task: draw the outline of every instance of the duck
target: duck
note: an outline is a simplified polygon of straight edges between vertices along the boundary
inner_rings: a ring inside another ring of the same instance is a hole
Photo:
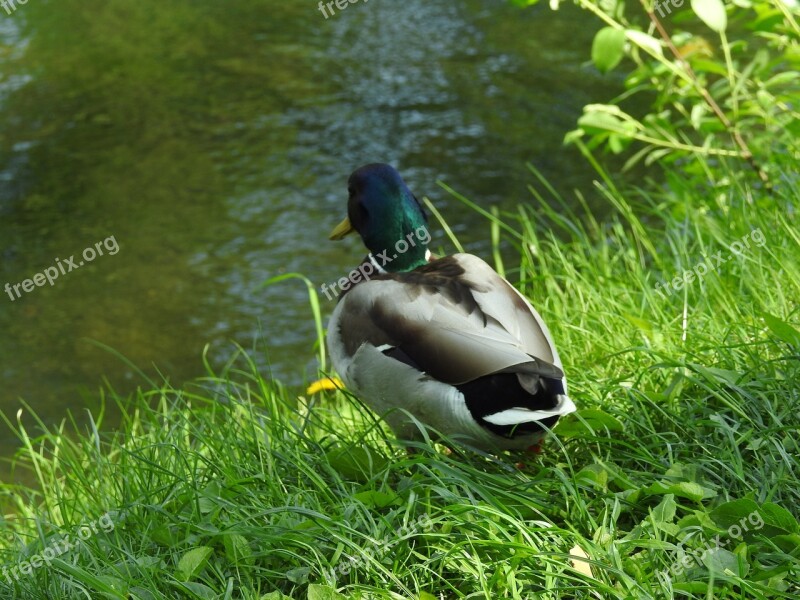
[[[431,253],[427,213],[393,166],[375,162],[356,169],[348,179],[347,217],[332,230],[329,239],[337,241],[357,232],[369,253],[347,277],[339,280],[341,290],[328,325],[326,340],[333,366],[347,389],[385,420],[400,441],[424,441],[423,428],[448,439],[490,452],[525,450],[538,451],[546,432],[563,416],[577,410],[569,396],[563,366],[549,329],[528,300],[481,258],[464,252],[438,258]]]

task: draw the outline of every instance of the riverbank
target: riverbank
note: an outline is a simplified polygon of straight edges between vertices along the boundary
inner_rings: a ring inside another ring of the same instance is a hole
[[[748,186],[705,189],[673,177],[669,189],[647,192],[598,188],[613,212],[602,220],[576,213],[537,184],[545,196],[486,225],[496,263],[542,313],[558,343],[579,413],[561,422],[539,456],[517,469],[515,456],[493,457],[465,450],[447,454],[441,446],[423,445],[411,456],[345,392],[294,395],[269,378],[242,352],[226,368],[179,390],[151,382],[132,398],[107,398],[123,410],[119,430],[106,432],[99,417],[95,429],[67,435],[68,426],[45,433],[17,431],[23,442],[16,467],[35,473],[40,489],[2,486],[6,517],[0,525],[0,596],[26,598],[102,597],[107,598],[425,598],[647,598],[651,597],[796,598],[800,545],[797,429],[800,418],[798,299],[800,295],[800,257],[793,164],[773,196]],[[46,552],[69,534],[75,543],[66,552]]]

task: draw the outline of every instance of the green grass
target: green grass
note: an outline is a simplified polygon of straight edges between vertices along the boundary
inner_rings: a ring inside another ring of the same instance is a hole
[[[12,568],[100,518],[115,523],[18,579],[0,573],[0,597],[39,598],[332,598],[796,598],[800,592],[800,479],[797,442],[800,410],[800,373],[797,301],[800,296],[800,238],[796,212],[798,189],[788,176],[774,198],[744,187],[704,189],[675,176],[664,191],[617,190],[606,183],[596,193],[613,208],[604,220],[572,211],[538,180],[532,204],[511,215],[488,215],[493,257],[541,311],[559,345],[579,414],[561,421],[541,455],[517,469],[515,456],[494,457],[463,448],[447,455],[441,446],[422,444],[408,455],[371,414],[343,392],[300,398],[258,373],[244,352],[236,354],[224,369],[181,390],[150,385],[130,399],[119,399],[123,423],[112,433],[99,424],[85,432],[15,430],[25,444],[17,458],[18,468],[35,473],[38,487],[2,486],[6,515],[0,527],[0,565]],[[766,243],[731,257],[712,272],[667,296],[654,288],[720,251],[727,258],[730,244],[755,230],[762,231]],[[718,534],[720,545],[680,574],[673,567],[679,559],[699,557]],[[577,545],[588,555],[593,575],[569,552]],[[731,523],[750,524],[732,539]]]

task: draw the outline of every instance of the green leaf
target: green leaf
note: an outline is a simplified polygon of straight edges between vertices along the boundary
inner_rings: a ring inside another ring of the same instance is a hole
[[[775,97],[767,91],[763,90],[756,90],[756,98],[759,104],[762,108],[766,110],[770,110],[774,108],[775,104]]]
[[[768,502],[763,504],[760,510],[763,520],[765,524],[780,528],[792,533],[800,533],[800,525],[794,516],[786,509],[774,503]]]
[[[609,131],[618,132],[622,131],[623,121],[615,116],[605,112],[587,112],[578,118],[578,125],[588,133],[593,134]]]
[[[343,449],[335,449],[330,451],[326,454],[326,458],[331,466],[343,476],[349,479],[363,481],[368,481],[375,472],[380,470],[385,467],[387,463],[386,459],[371,450],[365,446],[357,447],[354,446]]]
[[[717,576],[721,575],[728,571],[743,578],[749,569],[749,565],[745,562],[742,563],[741,572],[740,567],[739,558],[733,553],[722,548],[714,548],[707,552],[703,552],[701,560],[709,570],[717,574]]]
[[[650,50],[651,53],[661,56],[663,56],[663,49],[660,41],[654,37],[644,32],[633,29],[627,29],[625,32],[626,37],[637,46]]]
[[[648,166],[661,159],[673,152],[673,149],[669,148],[660,148],[651,152],[649,156],[645,160],[645,165]]]
[[[622,316],[633,325],[648,334],[652,334],[653,328],[652,322],[629,313],[622,313]]]
[[[247,564],[252,564],[252,551],[246,538],[242,535],[231,533],[223,535],[223,542],[227,559],[232,563],[237,563],[241,561]]]
[[[599,30],[595,36],[593,41],[591,54],[592,60],[599,71],[605,73],[611,70],[618,65],[624,55],[624,47],[626,39],[625,34],[623,30],[610,27],[606,27]]]
[[[402,502],[401,498],[395,493],[390,488],[388,492],[376,490],[365,491],[354,494],[354,498],[368,507],[382,509]]]
[[[727,528],[731,525],[736,523],[752,514],[758,514],[759,510],[758,504],[753,500],[745,498],[735,500],[726,502],[714,508],[710,513],[711,519],[719,526],[723,528]]]
[[[168,525],[164,524],[157,526],[149,532],[150,539],[157,544],[164,546],[175,546],[181,541]]]
[[[337,592],[332,588],[325,586],[314,584],[309,585],[307,599],[310,600],[348,600],[347,597]]]
[[[560,420],[554,431],[562,438],[577,437],[582,437],[600,435],[606,432],[619,432],[624,431],[624,427],[620,421],[614,417],[598,409],[582,409]]]
[[[699,73],[702,72],[716,74],[722,76],[727,76],[727,72],[724,66],[711,60],[700,58],[698,58],[692,61],[692,65],[695,71]]]
[[[639,500],[642,494],[642,489],[631,489],[629,488],[615,494],[615,495],[627,504],[632,505],[636,504]]]
[[[692,107],[690,121],[693,127],[698,130],[701,128],[702,120],[706,113],[705,105],[698,103]]]
[[[677,524],[682,530],[694,527],[702,527],[707,535],[710,531],[712,535],[722,533],[723,531],[711,518],[705,510],[696,510],[691,514],[687,515],[680,519]]]
[[[719,33],[725,31],[727,24],[727,16],[724,4],[722,0],[691,0],[691,6],[696,15],[710,28]]]
[[[664,475],[664,477],[674,482],[685,481],[691,481],[698,482],[700,481],[697,464],[687,464],[678,462],[672,464],[667,470]]]
[[[715,383],[718,382],[733,386],[738,385],[742,378],[742,374],[735,371],[713,367],[704,367],[703,374],[711,381]]]
[[[598,4],[605,13],[615,18],[616,20],[620,20],[624,13],[625,4],[625,0],[598,0]]]
[[[97,578],[113,589],[120,593],[120,596],[126,596],[129,590],[130,584],[123,580],[113,576],[109,575],[98,575]]]
[[[579,128],[566,133],[563,142],[564,145],[568,145],[582,138],[585,133],[582,129]]]
[[[615,486],[619,490],[630,490],[637,489],[640,487],[627,477],[624,469],[621,469],[611,463],[599,464],[606,472],[608,476],[608,483]]]
[[[617,134],[611,134],[609,137],[608,142],[610,150],[615,154],[621,154],[627,147],[631,143],[631,138],[626,136],[622,136]]]
[[[605,490],[607,488],[609,477],[608,471],[601,465],[597,464],[591,464],[583,468],[576,476],[576,481],[588,484],[589,485],[595,485],[599,488]]]
[[[784,72],[781,72],[775,75],[765,82],[764,85],[767,89],[774,86],[779,86],[794,82],[800,75],[800,73],[796,71],[788,71]]]
[[[288,580],[295,584],[300,585],[305,584],[308,580],[309,575],[311,571],[311,567],[297,567],[286,572],[286,576]]]
[[[736,538],[741,538],[748,542],[756,541],[760,535],[769,538],[790,534],[796,534],[800,532],[800,525],[792,514],[787,510],[773,503],[766,503],[760,507],[753,501],[745,498],[727,502],[718,506],[710,512],[710,516],[717,525],[727,530],[729,536]]]
[[[658,523],[672,523],[676,514],[677,505],[674,499],[674,494],[666,494],[660,503],[652,511],[653,519]]]
[[[283,594],[279,591],[275,591],[265,594],[260,597],[260,600],[281,600],[284,598]]]
[[[676,496],[686,498],[698,502],[704,499],[714,498],[718,493],[709,488],[704,487],[694,482],[680,482],[669,486],[668,491],[676,495]]]
[[[216,600],[220,596],[213,589],[203,584],[191,582],[176,582],[172,584],[187,594],[195,600]]]
[[[651,495],[670,494],[697,502],[701,500],[714,497],[717,493],[712,490],[704,487],[696,483],[683,481],[685,482],[674,483],[672,484],[661,482],[657,482],[648,487],[644,492]]]
[[[205,566],[213,551],[212,547],[204,546],[200,546],[185,553],[180,560],[177,567],[176,578],[182,581],[189,581],[195,577]]]
[[[768,313],[762,313],[761,315],[771,332],[780,340],[794,346],[800,347],[800,332],[791,325],[778,318]]]

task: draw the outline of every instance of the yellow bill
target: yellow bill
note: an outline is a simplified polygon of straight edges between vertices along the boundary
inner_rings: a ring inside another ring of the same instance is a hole
[[[340,240],[350,233],[355,230],[350,222],[348,217],[346,217],[342,222],[338,224],[330,234],[328,239],[336,241]]]

